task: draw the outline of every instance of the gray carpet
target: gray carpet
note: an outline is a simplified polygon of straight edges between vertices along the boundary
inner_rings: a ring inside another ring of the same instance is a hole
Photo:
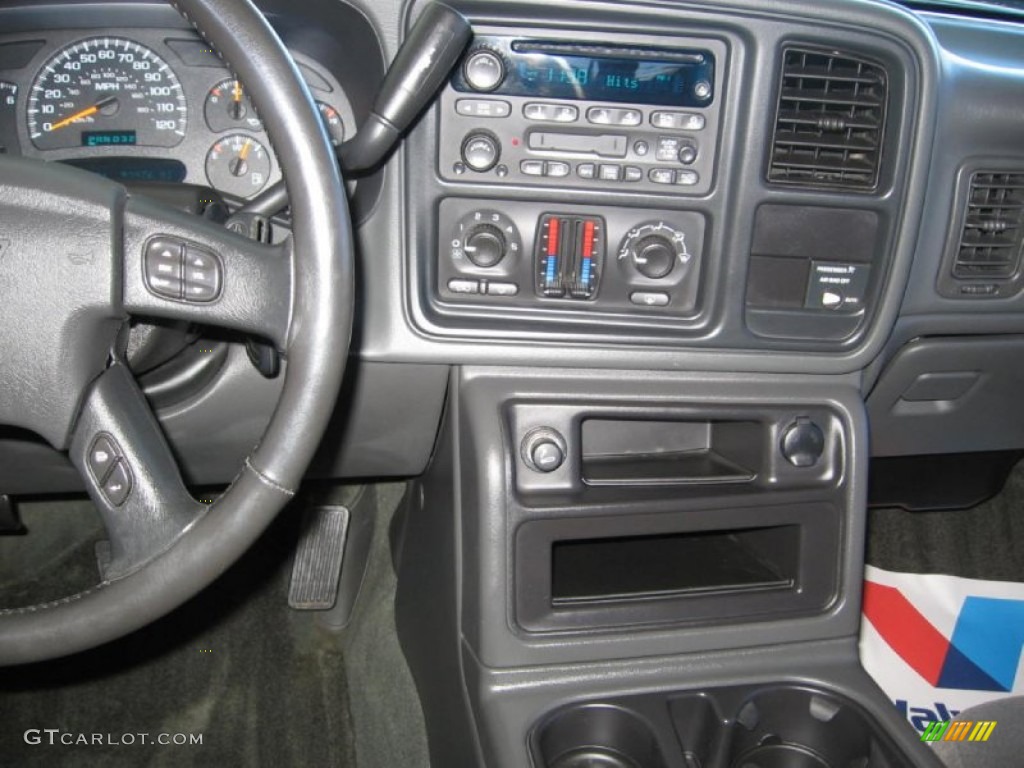
[[[285,603],[299,513],[298,505],[291,507],[243,560],[205,593],[170,616],[124,640],[70,659],[0,672],[0,754],[4,765],[75,766],[334,766],[366,768],[427,765],[422,719],[409,672],[398,650],[393,617],[394,578],[387,549],[387,524],[405,486],[391,485],[365,495],[354,512],[380,516],[372,559],[352,624],[341,636],[321,629],[312,613],[292,612]],[[8,605],[68,590],[69,580],[93,579],[91,548],[98,531],[82,523],[73,537],[64,532],[40,535],[35,549],[26,545],[31,536],[0,541],[0,556],[19,547],[31,553],[18,555],[22,569],[42,546],[50,557],[34,569],[37,577],[30,585],[13,586],[0,566],[0,588]],[[41,745],[26,744],[25,730],[59,728],[65,737],[125,741],[124,734],[146,734],[154,741],[162,734],[202,734],[202,745],[181,745],[135,744],[48,745],[49,735],[40,733]],[[30,509],[24,516],[38,531],[40,522]],[[34,511],[54,515],[53,507]]]
[[[897,508],[870,509],[868,518],[867,563],[888,570],[927,573],[942,573],[970,578],[1009,581],[1024,581],[1024,495],[1024,461],[1016,465],[1001,493],[992,499],[967,510],[928,512],[910,512]]]

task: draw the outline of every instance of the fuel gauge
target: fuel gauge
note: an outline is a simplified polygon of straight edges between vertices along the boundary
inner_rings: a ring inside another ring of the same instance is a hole
[[[222,192],[244,198],[249,197],[259,192],[267,183],[271,169],[271,160],[265,147],[258,141],[248,136],[234,133],[219,140],[209,150],[206,160],[206,173],[211,186]]]
[[[214,132],[220,132],[231,129],[246,129],[254,131],[262,131],[262,125],[240,80],[228,79],[217,84],[207,94],[204,110],[205,118],[209,129]]]

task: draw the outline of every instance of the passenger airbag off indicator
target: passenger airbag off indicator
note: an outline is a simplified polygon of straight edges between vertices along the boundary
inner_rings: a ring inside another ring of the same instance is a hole
[[[538,295],[550,298],[562,298],[582,300],[593,299],[597,294],[605,253],[605,221],[600,217],[551,213],[542,215],[539,221],[535,250],[536,284]]]
[[[825,309],[837,311],[854,312],[862,309],[867,288],[869,275],[869,265],[863,264],[814,261],[811,266],[811,272],[804,307],[812,309]]]

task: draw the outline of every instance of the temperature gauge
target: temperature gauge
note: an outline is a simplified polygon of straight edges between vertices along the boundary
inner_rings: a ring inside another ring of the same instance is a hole
[[[262,131],[262,124],[240,80],[227,79],[217,84],[207,94],[204,110],[205,118],[209,129],[214,132],[220,132],[231,129],[246,129],[254,131]]]
[[[235,133],[221,139],[212,146],[207,155],[206,162],[206,173],[211,186],[222,192],[244,198],[257,194],[267,183],[271,170],[271,160],[265,147],[259,142],[251,137]]]

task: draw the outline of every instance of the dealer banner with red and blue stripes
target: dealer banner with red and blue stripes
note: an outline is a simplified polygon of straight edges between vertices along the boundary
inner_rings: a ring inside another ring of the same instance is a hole
[[[891,572],[867,565],[865,577],[862,626],[860,643],[862,664],[915,728],[922,732],[933,722],[955,719],[958,713],[967,707],[1012,694],[1024,694],[1024,584],[962,578],[954,576]]]

